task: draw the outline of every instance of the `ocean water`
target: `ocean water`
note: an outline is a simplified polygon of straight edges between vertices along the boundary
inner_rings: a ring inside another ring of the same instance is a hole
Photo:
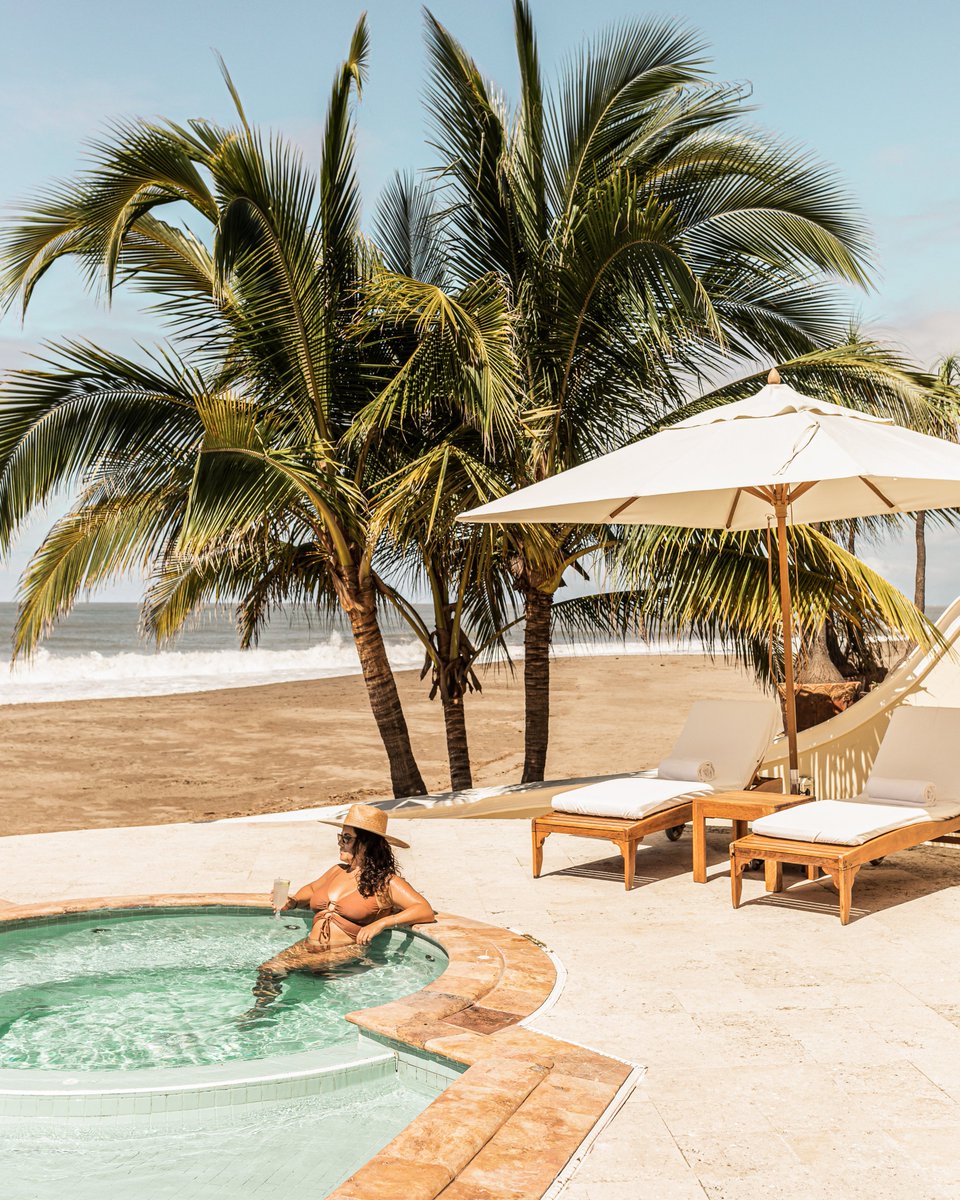
[[[0,602],[0,704],[11,704],[182,693],[357,674],[361,668],[347,622],[297,614],[273,618],[256,648],[241,651],[231,610],[211,607],[173,643],[159,650],[138,632],[139,608],[131,603],[83,603],[48,637],[29,661],[20,660],[11,668],[8,663],[16,612],[14,604]],[[705,647],[697,641],[556,641],[553,652],[562,658],[574,655],[703,653]],[[422,647],[407,629],[388,624],[383,629],[389,657],[395,669],[421,668],[425,659]],[[515,631],[510,654],[522,657],[522,632]]]
[[[361,668],[347,622],[341,618],[309,618],[302,612],[275,618],[267,627],[257,648],[241,650],[231,610],[211,607],[174,642],[161,649],[139,634],[139,606],[131,603],[83,603],[48,637],[30,660],[9,664],[16,610],[13,603],[0,603],[0,705],[192,692],[357,674]],[[572,641],[557,638],[552,649],[556,657],[639,654],[723,653],[721,646],[683,639]],[[425,652],[408,629],[387,623],[383,629],[389,657],[396,670],[421,668]],[[512,658],[522,658],[522,627],[515,628],[510,638]],[[928,606],[927,615],[936,621],[944,608]]]

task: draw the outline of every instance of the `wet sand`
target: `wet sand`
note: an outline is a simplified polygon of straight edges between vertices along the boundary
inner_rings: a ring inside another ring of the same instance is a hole
[[[3,764],[0,785],[0,835],[77,829],[203,820],[388,796],[390,791],[386,760],[359,676],[182,695],[0,707]],[[692,701],[702,697],[741,697],[758,693],[753,681],[735,666],[697,656],[626,656],[556,659],[552,668],[552,708],[547,777],[558,778],[634,770],[656,762],[669,748]],[[483,694],[467,699],[467,718],[476,786],[519,782],[523,740],[521,677],[500,670],[485,672]],[[397,674],[416,755],[430,792],[449,788],[440,705],[429,701],[416,671]]]

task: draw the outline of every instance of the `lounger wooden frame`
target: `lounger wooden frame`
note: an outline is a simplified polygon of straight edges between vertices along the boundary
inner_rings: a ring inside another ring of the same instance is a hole
[[[688,801],[640,819],[608,818],[555,811],[532,819],[533,878],[539,878],[542,868],[544,840],[552,833],[564,833],[587,838],[596,838],[612,841],[624,858],[624,886],[628,891],[633,887],[637,845],[649,834],[681,827],[692,819],[692,803]]]
[[[782,888],[782,866],[784,862],[820,869],[830,875],[839,893],[839,912],[841,923],[845,926],[850,919],[853,883],[861,866],[902,850],[909,849],[960,831],[960,816],[941,822],[922,822],[891,831],[855,846],[793,840],[752,833],[730,844],[730,864],[732,903],[738,908],[741,897],[743,871],[752,860],[764,860],[765,883],[767,892],[780,892]]]
[[[560,812],[556,810],[532,819],[531,829],[532,843],[533,877],[538,879],[542,869],[544,840],[552,833],[563,833],[586,838],[594,838],[612,841],[624,859],[624,889],[630,890],[634,881],[636,850],[643,838],[654,833],[681,828],[692,819],[692,801],[686,801],[639,819],[604,817]],[[747,790],[781,791],[782,783],[779,779],[755,776]]]

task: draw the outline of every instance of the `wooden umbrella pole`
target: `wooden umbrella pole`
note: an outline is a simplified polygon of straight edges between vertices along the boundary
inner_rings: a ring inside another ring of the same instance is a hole
[[[792,606],[788,571],[787,530],[786,522],[787,508],[786,499],[778,497],[774,505],[776,513],[781,607],[782,611],[784,659],[785,714],[789,761],[789,791],[794,794],[799,794],[799,777],[797,739],[796,696],[794,684],[792,637]]]

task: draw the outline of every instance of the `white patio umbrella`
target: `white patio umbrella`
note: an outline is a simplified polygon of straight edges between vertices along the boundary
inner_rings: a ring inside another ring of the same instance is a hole
[[[897,426],[894,422],[802,395],[784,383],[774,369],[766,385],[752,398],[708,410],[633,444],[460,515],[463,522],[514,523],[652,524],[744,530],[764,527],[772,516],[776,521],[784,643],[786,720],[792,788],[798,783],[791,602],[787,564],[786,526],[880,514],[960,506],[960,446]]]

